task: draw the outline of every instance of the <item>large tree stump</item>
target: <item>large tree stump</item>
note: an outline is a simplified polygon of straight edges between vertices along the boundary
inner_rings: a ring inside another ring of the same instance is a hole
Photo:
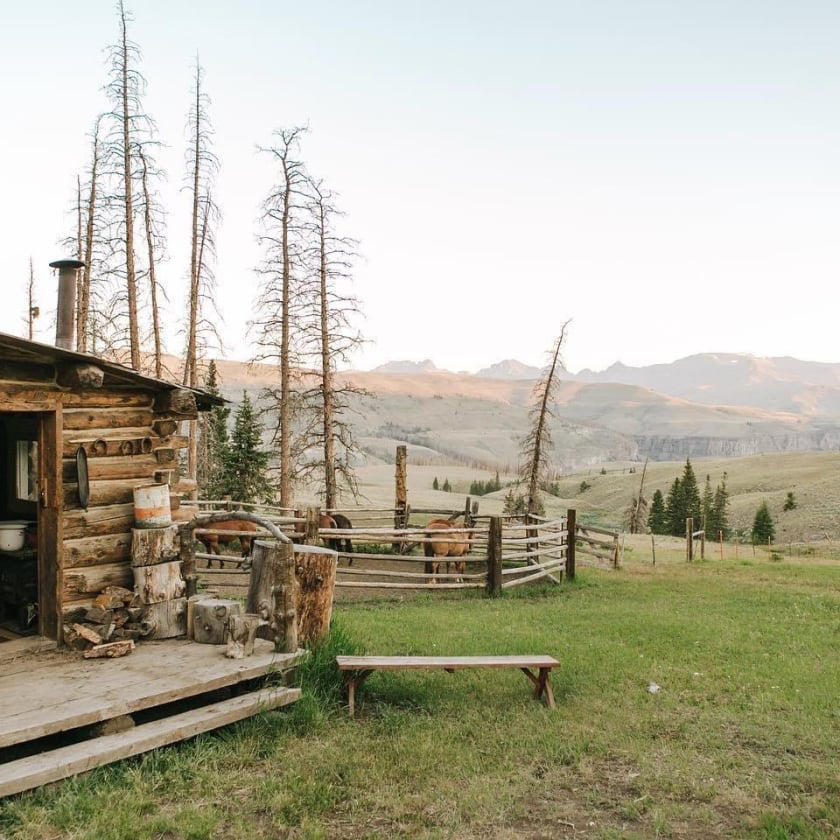
[[[180,543],[177,524],[160,528],[142,529],[132,528],[131,558],[131,565],[136,567],[141,566],[146,566],[173,561],[179,559]]]
[[[241,604],[236,601],[223,599],[207,598],[193,602],[192,610],[194,616],[192,632],[194,640],[199,643],[220,645],[226,642],[227,629],[230,618],[241,613]]]
[[[298,644],[302,646],[314,642],[328,633],[330,624],[337,567],[337,553],[333,550],[312,546],[294,546],[295,571],[297,599],[297,622]]]
[[[260,621],[259,615],[251,614],[244,615],[232,615],[229,620],[227,631],[227,648],[225,652],[225,657],[238,659],[251,656],[254,652],[256,634]]]
[[[186,584],[181,575],[181,565],[179,560],[171,562],[133,568],[135,591],[139,596],[143,604],[154,604],[181,598],[186,594]]]
[[[186,631],[186,598],[178,598],[178,599],[149,604],[144,607],[143,616],[140,624],[142,637],[146,639],[165,639],[185,635]]]
[[[262,540],[256,540],[253,545],[251,559],[251,570],[248,595],[246,601],[246,612],[258,615],[261,623],[256,633],[259,637],[274,641],[276,649],[281,652],[294,652],[298,649],[295,571],[295,560],[291,543],[272,543]]]

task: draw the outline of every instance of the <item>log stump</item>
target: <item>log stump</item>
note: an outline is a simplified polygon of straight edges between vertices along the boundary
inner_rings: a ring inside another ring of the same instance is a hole
[[[237,601],[222,599],[206,598],[192,602],[191,611],[194,615],[192,632],[194,640],[199,643],[221,645],[227,641],[228,624],[232,616],[239,615],[241,611],[241,605]]]
[[[135,567],[152,565],[176,560],[179,558],[180,544],[178,529],[178,525],[171,525],[166,527],[149,529],[132,528],[131,559],[131,565]]]
[[[331,617],[337,568],[337,554],[334,550],[312,546],[294,546],[295,571],[297,600],[297,622],[298,644],[303,646],[316,641],[328,633]]]
[[[177,561],[133,568],[135,590],[144,605],[164,602],[181,598],[185,595],[186,584],[181,575],[181,563]]]
[[[178,599],[149,604],[144,607],[143,618],[140,624],[141,630],[141,636],[145,639],[165,639],[185,635],[186,631],[186,598]]]
[[[227,648],[225,652],[225,657],[238,659],[253,655],[256,635],[260,620],[259,616],[255,614],[246,614],[244,615],[232,615],[229,620],[227,628]]]
[[[258,637],[274,641],[276,649],[281,652],[296,652],[298,645],[296,620],[297,616],[294,555],[290,543],[272,543],[262,540],[255,540],[252,549],[249,588],[246,604],[246,613],[258,615],[260,622],[257,632]]]

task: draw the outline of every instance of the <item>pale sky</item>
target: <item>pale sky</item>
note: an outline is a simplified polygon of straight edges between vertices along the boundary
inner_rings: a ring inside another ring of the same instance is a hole
[[[539,365],[564,320],[574,319],[565,355],[569,369],[662,362],[700,351],[727,351],[839,361],[836,292],[840,258],[840,6],[837,2],[761,0],[609,0],[540,2],[343,0],[333,2],[134,0],[131,35],[143,50],[142,70],[149,83],[145,103],[167,148],[159,157],[168,171],[169,261],[161,270],[168,295],[169,351],[182,350],[176,330],[186,293],[189,198],[181,189],[192,61],[200,52],[222,168],[216,189],[224,218],[218,237],[218,294],[228,357],[249,358],[246,324],[257,292],[255,231],[259,205],[275,177],[268,160],[256,155],[277,127],[309,124],[302,154],[310,169],[341,194],[348,233],[360,239],[364,257],[355,276],[370,345],[355,361],[363,369],[390,359],[433,359],[441,368],[473,370],[507,357]],[[56,291],[47,263],[63,255],[57,243],[70,229],[76,174],[86,166],[92,120],[104,107],[105,47],[117,37],[117,20],[110,0],[29,3],[0,0],[0,236],[4,261],[0,331],[22,334],[29,256],[35,260],[39,304],[49,310]],[[53,340],[48,315],[41,319],[40,339]]]

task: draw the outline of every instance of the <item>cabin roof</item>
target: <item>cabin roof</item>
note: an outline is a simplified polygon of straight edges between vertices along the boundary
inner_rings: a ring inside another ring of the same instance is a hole
[[[191,388],[175,383],[147,376],[125,366],[90,354],[79,353],[0,332],[0,361],[13,361],[31,366],[34,387],[41,381],[45,383],[53,378],[51,368],[58,364],[74,365],[79,364],[93,364],[105,372],[103,387],[131,387],[147,389],[156,392],[176,390],[186,390],[194,393],[199,410],[207,410],[215,406],[224,405],[225,400],[204,390]],[[39,373],[45,378],[40,378]]]

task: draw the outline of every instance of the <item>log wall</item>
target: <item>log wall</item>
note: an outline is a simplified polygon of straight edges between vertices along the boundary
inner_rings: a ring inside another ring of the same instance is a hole
[[[151,391],[109,390],[103,388],[99,393],[61,394],[63,431],[61,475],[63,493],[62,520],[63,568],[61,594],[61,612],[67,612],[84,603],[104,585],[134,586],[130,563],[131,533],[134,524],[133,489],[140,484],[151,482],[158,470],[177,470],[178,451],[188,446],[187,438],[177,434],[179,421],[186,418],[181,410],[176,417],[162,408]],[[86,511],[79,504],[75,456],[80,445],[87,451],[91,498]]]

